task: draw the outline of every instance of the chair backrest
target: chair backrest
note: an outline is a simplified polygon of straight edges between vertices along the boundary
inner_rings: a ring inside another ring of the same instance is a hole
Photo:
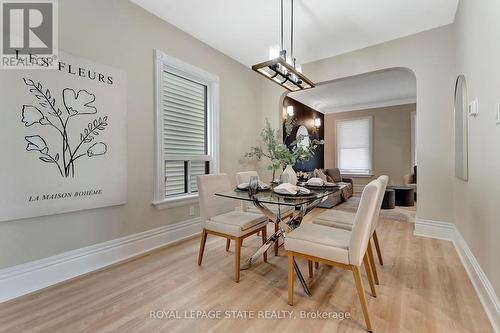
[[[260,179],[258,174],[257,171],[245,171],[243,172],[238,172],[236,175],[237,180],[237,184],[248,183],[249,183],[250,179],[252,176],[256,176]],[[246,201],[241,200],[241,206],[243,211],[247,211],[248,208],[252,206],[252,204]]]
[[[388,184],[389,178],[387,175],[383,175],[379,177],[378,178],[378,179],[381,183],[380,194],[379,192],[378,202],[376,208],[375,216],[373,226],[372,224],[371,232],[373,233],[375,230],[378,224],[379,220],[379,216],[381,208],[381,207],[385,193],[386,188]]]
[[[381,184],[380,180],[377,179],[372,181],[367,185],[365,187],[362,193],[360,203],[356,214],[349,244],[349,259],[350,263],[357,266],[361,265],[368,243],[369,239],[371,236],[371,228],[375,217],[376,209],[378,202],[378,197],[380,193]]]
[[[239,172],[236,174],[237,182],[238,184],[247,183],[249,182],[251,177],[254,176],[260,177],[256,171],[245,171],[243,172]]]
[[[200,214],[203,224],[207,220],[215,216],[229,212],[234,210],[235,204],[233,200],[228,198],[222,198],[213,194],[217,192],[229,192],[232,190],[229,178],[227,174],[218,174],[216,175],[203,175],[197,177],[197,182],[199,198]]]

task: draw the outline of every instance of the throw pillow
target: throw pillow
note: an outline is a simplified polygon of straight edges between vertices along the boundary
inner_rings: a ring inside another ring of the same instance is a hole
[[[332,177],[332,179],[336,182],[341,182],[342,180],[342,178],[340,172],[338,168],[333,168],[331,169],[327,169],[327,174]]]
[[[322,179],[323,181],[327,181],[326,175],[324,173],[321,169],[315,169],[314,171],[315,177]]]

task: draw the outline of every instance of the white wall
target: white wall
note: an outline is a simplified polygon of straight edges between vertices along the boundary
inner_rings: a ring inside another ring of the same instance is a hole
[[[245,169],[254,169],[256,166],[240,164],[240,159],[245,151],[254,143],[258,132],[257,123],[260,112],[261,91],[272,84],[242,65],[147,12],[126,0],[59,0],[59,45],[61,49],[76,56],[122,69],[128,73],[129,88],[128,97],[127,157],[128,161],[128,201],[126,205],[45,217],[4,222],[0,223],[0,268],[14,265],[117,238],[191,218],[188,206],[161,211],[152,206],[154,183],[154,72],[153,50],[157,48],[168,54],[220,76],[220,170],[234,176],[235,172]],[[195,204],[195,215],[199,214]]]
[[[500,169],[500,125],[495,125],[495,105],[500,99],[500,21],[498,17],[500,13],[500,0],[461,0],[455,21],[457,58],[457,74],[464,73],[467,79],[469,100],[479,98],[480,112],[477,118],[470,118],[469,131],[469,180],[465,182],[454,177],[454,218],[457,226],[494,288],[497,295],[500,295],[500,203],[500,177],[497,173]]]
[[[419,169],[418,176],[418,188],[417,217],[425,219],[448,222],[453,222],[453,134],[453,102],[455,67],[454,42],[454,33],[453,26],[446,26],[345,54],[303,65],[304,73],[315,82],[323,82],[388,68],[403,67],[412,70],[415,74],[417,82],[417,120],[418,124],[417,149]],[[268,92],[263,109],[264,113],[263,118],[267,116],[278,127],[280,109],[279,106],[280,94],[276,92]]]

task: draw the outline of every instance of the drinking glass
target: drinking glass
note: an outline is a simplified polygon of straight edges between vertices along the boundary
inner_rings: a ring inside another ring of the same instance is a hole
[[[255,195],[258,191],[258,177],[256,176],[251,176],[249,182],[249,188],[248,186],[249,193],[251,196]]]

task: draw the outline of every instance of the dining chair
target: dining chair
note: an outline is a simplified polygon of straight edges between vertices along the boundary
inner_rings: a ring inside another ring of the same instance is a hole
[[[234,202],[230,199],[217,196],[214,193],[221,192],[229,192],[233,191],[230,183],[229,178],[226,174],[219,174],[215,175],[205,175],[197,177],[200,212],[202,223],[202,230],[198,260],[198,265],[201,265],[203,257],[206,241],[208,234],[223,237],[228,240],[235,240],[235,265],[234,278],[237,283],[240,279],[240,267],[241,247],[243,239],[260,231],[262,234],[262,239],[263,245],[267,240],[267,235],[266,231],[267,219],[264,215],[235,210]],[[264,261],[267,262],[267,254],[263,253]]]
[[[275,215],[279,214],[281,221],[291,216],[294,211],[294,207],[287,206],[271,205],[267,206],[265,205],[268,209],[272,211]],[[260,181],[260,178],[257,171],[246,171],[242,172],[238,172],[236,175],[237,181],[238,184],[247,183],[249,182],[251,177],[256,176]],[[254,213],[261,214],[260,210],[252,204],[247,201],[242,201],[242,210]],[[278,256],[279,247],[278,240],[274,244],[274,248],[275,256]],[[279,225],[270,220],[268,221],[274,224],[274,231],[277,232],[279,228]],[[230,244],[230,240],[228,238],[226,245],[226,249],[228,249]]]
[[[355,213],[336,210],[328,210],[318,215],[312,224],[319,224],[331,227],[348,230],[352,230],[355,217]],[[383,266],[383,261],[379,242],[376,230],[379,222],[379,216],[384,195],[386,187],[390,177],[383,175],[377,178],[381,183],[380,193],[379,193],[374,222],[371,228],[371,234],[370,239],[373,239],[380,265]],[[379,279],[377,270],[373,256],[371,241],[369,239],[368,248],[368,256],[372,266],[376,284],[379,285]],[[310,269],[310,275],[312,275],[312,270]]]
[[[302,225],[288,234],[285,240],[285,249],[288,253],[288,303],[293,306],[294,274],[294,258],[301,258],[352,271],[365,320],[368,331],[372,332],[372,327],[360,272],[360,265],[364,263],[372,295],[376,297],[375,285],[370,263],[367,254],[368,243],[378,201],[378,196],[382,185],[380,180],[376,179],[371,182],[364,188],[358,210],[356,214],[352,230],[339,229],[312,223]]]

